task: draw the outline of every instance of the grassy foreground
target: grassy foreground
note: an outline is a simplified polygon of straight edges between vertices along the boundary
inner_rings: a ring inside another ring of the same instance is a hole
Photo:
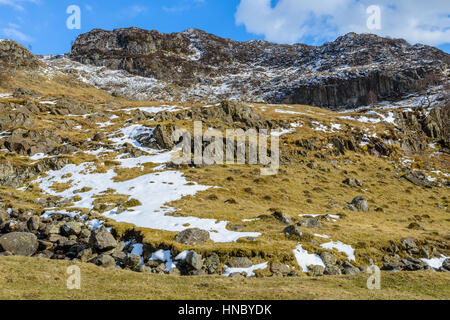
[[[381,290],[371,291],[366,288],[367,275],[313,278],[303,275],[297,278],[268,278],[232,279],[218,276],[210,277],[188,277],[142,274],[126,271],[106,270],[90,264],[80,264],[81,272],[81,290],[67,290],[66,285],[67,277],[66,268],[71,265],[70,262],[18,257],[0,257],[0,299],[42,299],[47,300],[110,299],[191,300],[197,299],[201,300],[212,299],[218,300],[273,299],[289,300],[306,299],[450,299],[450,275],[444,273],[426,272],[389,274],[383,273],[381,279]]]

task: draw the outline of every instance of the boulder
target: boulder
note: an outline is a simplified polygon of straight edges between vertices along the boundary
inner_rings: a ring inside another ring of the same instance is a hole
[[[450,271],[450,258],[448,258],[445,260],[444,261],[442,265],[442,269],[447,270],[445,271]]]
[[[315,265],[313,268],[312,272],[312,276],[316,277],[320,277],[324,275],[325,269],[324,267],[319,265]]]
[[[297,223],[298,226],[300,226],[308,228],[320,228],[322,225],[320,221],[315,218],[307,218]]]
[[[348,178],[343,181],[343,184],[349,185],[351,187],[362,187],[363,184],[361,180],[353,178]]]
[[[417,246],[413,239],[409,238],[404,238],[406,239],[401,240],[401,245],[404,250],[408,250],[417,249]]]
[[[271,215],[281,222],[285,224],[290,225],[293,223],[291,217],[285,213],[277,210]]]
[[[116,263],[113,257],[109,255],[105,254],[103,254],[94,258],[91,262],[92,262],[98,266],[100,266],[104,268],[114,268],[116,267]]]
[[[190,251],[187,255],[186,259],[186,263],[192,268],[196,270],[201,270],[203,265],[202,256],[198,254],[194,251]]]
[[[369,206],[368,202],[365,198],[361,196],[356,196],[352,201],[346,208],[352,211],[360,211],[365,212],[369,211]]]
[[[194,228],[190,229],[187,229],[181,232],[176,235],[175,240],[176,241],[180,243],[188,245],[192,245],[201,244],[209,241],[210,237],[209,232],[200,229]]]
[[[90,244],[97,250],[101,252],[107,251],[113,249],[118,246],[117,242],[109,231],[104,228],[103,228],[92,231],[90,239]]]
[[[213,274],[217,272],[218,267],[220,263],[220,259],[218,255],[214,253],[212,255],[208,256],[205,260],[204,264],[207,272],[209,273],[207,274]]]
[[[74,236],[78,236],[81,232],[82,227],[82,223],[74,221],[70,221],[61,226],[60,231],[63,236],[67,236],[68,237],[74,235]]]
[[[34,232],[38,230],[40,226],[40,218],[37,216],[33,216],[28,219],[27,224],[28,229],[30,232]]]
[[[337,260],[335,256],[331,253],[326,251],[323,251],[320,255],[320,256],[326,267],[336,266]]]
[[[139,266],[141,262],[141,257],[138,255],[134,254],[130,254],[128,255],[127,255],[124,261],[125,266],[131,269],[134,269]]]
[[[298,228],[294,225],[289,225],[291,226],[286,227],[283,232],[287,235],[290,236],[296,236],[301,237],[303,236],[303,232]]]
[[[8,213],[2,209],[0,209],[0,225],[10,220],[10,217]]]
[[[354,266],[350,263],[346,261],[345,261],[342,266],[342,273],[346,275],[353,275],[358,274],[361,272],[360,269]]]
[[[38,239],[34,234],[25,232],[13,232],[7,234],[0,237],[0,251],[6,251],[10,252],[15,255],[26,256],[31,256],[37,251],[38,247]]]
[[[229,267],[234,268],[248,268],[252,266],[253,266],[253,264],[251,260],[249,258],[245,257],[233,257],[226,263]]]
[[[282,263],[278,262],[272,262],[270,266],[270,270],[274,275],[283,276],[289,274],[290,270],[290,268],[286,265]]]

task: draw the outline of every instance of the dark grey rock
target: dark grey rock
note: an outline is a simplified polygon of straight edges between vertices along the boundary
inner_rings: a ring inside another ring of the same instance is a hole
[[[186,259],[186,263],[192,268],[196,270],[201,270],[203,265],[202,256],[198,254],[194,251],[191,251],[187,254]]]
[[[38,247],[38,239],[34,234],[25,232],[13,232],[7,234],[0,237],[0,251],[6,251],[10,252],[15,255],[26,256],[31,256],[37,251]]]
[[[104,228],[103,228],[92,231],[90,239],[90,244],[97,250],[101,252],[107,251],[113,249],[118,246],[117,242],[109,231]]]

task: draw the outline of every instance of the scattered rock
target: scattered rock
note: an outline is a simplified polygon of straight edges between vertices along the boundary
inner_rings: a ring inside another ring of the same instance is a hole
[[[337,260],[335,256],[331,253],[326,251],[323,251],[320,255],[320,256],[326,267],[336,266]]]
[[[218,255],[214,253],[206,258],[204,263],[206,270],[208,273],[209,274],[213,274],[217,272],[220,263],[220,259]]]
[[[113,257],[109,255],[105,254],[102,254],[93,259],[92,262],[98,266],[100,266],[106,268],[114,268],[116,267],[116,263]]]
[[[285,213],[284,213],[280,211],[276,210],[272,215],[274,217],[278,220],[285,224],[290,225],[293,223],[291,217]]]
[[[303,237],[303,233],[298,227],[294,225],[291,225],[287,227],[283,231],[286,235],[291,236]]]
[[[202,256],[198,254],[194,251],[191,251],[187,254],[186,259],[186,263],[191,267],[196,270],[201,270],[203,266]]]
[[[325,268],[324,267],[319,265],[315,265],[313,268],[312,272],[312,276],[316,277],[320,277],[324,275]]]
[[[360,196],[358,196],[353,199],[351,203],[347,205],[347,209],[353,211],[360,211],[365,212],[369,211],[369,207],[368,202],[364,197]]]
[[[343,181],[343,184],[349,185],[351,187],[362,187],[363,185],[362,181],[358,179],[352,178],[348,178]]]
[[[405,250],[417,249],[417,246],[413,239],[409,238],[406,238],[401,241],[402,248]]]
[[[91,232],[90,242],[93,247],[101,252],[107,251],[113,249],[118,246],[117,242],[109,231],[104,228],[103,228],[95,230]]]
[[[142,258],[138,255],[134,254],[130,254],[128,255],[127,255],[124,261],[125,266],[128,268],[133,270],[140,265],[141,259]]]
[[[40,218],[37,216],[33,216],[28,219],[27,224],[28,229],[30,232],[34,232],[38,230],[40,226]]]
[[[320,221],[315,218],[307,218],[297,223],[298,226],[300,226],[308,228],[319,228],[323,225],[322,224]]]
[[[253,264],[251,260],[249,258],[245,257],[234,257],[226,263],[229,267],[234,268],[248,268],[252,266],[253,266]]]
[[[180,243],[190,245],[201,244],[209,241],[210,237],[209,232],[195,228],[193,229],[187,229],[183,231],[176,235],[175,240],[176,241]]]
[[[14,232],[6,234],[0,237],[0,251],[8,251],[14,255],[25,256],[31,256],[37,251],[38,247],[38,240],[35,234],[24,232]]]
[[[417,230],[425,230],[425,228],[423,226],[416,222],[412,222],[414,223],[410,223],[408,226],[408,229]]]
[[[450,271],[450,258],[449,258],[445,260],[442,265],[442,269],[447,270],[445,271]]]
[[[270,270],[274,275],[281,276],[285,276],[290,273],[290,268],[286,265],[282,263],[278,262],[272,262],[270,266]]]
[[[349,263],[350,262],[345,261],[342,266],[342,273],[346,275],[353,275],[358,274],[361,272],[359,268],[356,267]]]
[[[61,226],[60,231],[62,235],[68,237],[73,236],[71,235],[77,236],[81,233],[82,225],[81,223],[73,221],[71,221]]]

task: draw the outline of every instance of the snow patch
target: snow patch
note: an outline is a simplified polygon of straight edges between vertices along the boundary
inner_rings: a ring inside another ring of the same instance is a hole
[[[244,273],[244,271],[247,275],[246,276],[247,278],[251,277],[255,275],[254,271],[258,270],[262,270],[267,268],[268,264],[268,262],[266,262],[256,265],[254,265],[248,268],[234,268],[226,267],[224,274],[224,276],[225,276],[229,277],[231,274],[236,273]]]
[[[347,245],[339,241],[337,242],[330,242],[323,244],[321,244],[321,247],[325,249],[335,249],[346,254],[348,257],[350,261],[356,261],[356,258],[354,254],[355,250],[353,249],[351,245]]]
[[[308,266],[315,265],[317,265],[325,267],[325,266],[320,256],[316,254],[311,254],[307,252],[307,251],[303,249],[301,244],[299,244],[293,251],[295,257],[299,266],[301,267],[303,272],[309,272]]]

